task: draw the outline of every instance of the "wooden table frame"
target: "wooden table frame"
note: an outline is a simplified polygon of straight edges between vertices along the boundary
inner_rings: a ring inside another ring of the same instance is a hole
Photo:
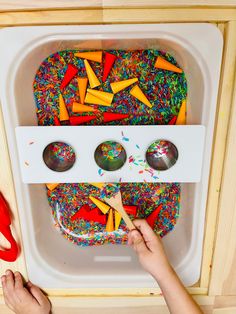
[[[236,138],[236,87],[235,83],[236,63],[236,0],[218,1],[189,1],[187,5],[184,1],[172,0],[167,3],[163,0],[131,1],[127,5],[126,1],[86,1],[86,6],[82,0],[75,6],[73,1],[66,1],[67,8],[61,7],[63,1],[54,1],[54,6],[49,1],[48,8],[42,7],[41,1],[35,1],[30,4],[19,4],[18,0],[13,0],[15,7],[7,2],[1,7],[0,0],[0,27],[30,25],[93,24],[133,23],[202,22],[215,23],[222,33],[224,38],[224,48],[216,118],[215,123],[214,145],[212,157],[210,181],[208,195],[205,234],[201,276],[198,284],[188,289],[192,294],[197,295],[208,296],[206,303],[211,302],[211,296],[222,295],[236,295],[236,272],[233,268],[233,264],[236,260],[236,160],[235,156]],[[11,206],[15,217],[14,226],[16,236],[20,241],[20,229],[10,163],[2,115],[0,110],[0,189],[6,196]],[[8,267],[12,269],[18,269],[26,276],[26,270],[23,253],[15,264],[0,262],[0,274]],[[91,289],[82,289],[73,291],[59,290],[52,290],[46,291],[51,295],[91,295]],[[110,294],[105,290],[92,290],[92,295],[132,295],[131,291],[120,289],[112,290]],[[147,296],[151,292],[145,289],[137,294]],[[154,292],[159,294],[159,289]]]

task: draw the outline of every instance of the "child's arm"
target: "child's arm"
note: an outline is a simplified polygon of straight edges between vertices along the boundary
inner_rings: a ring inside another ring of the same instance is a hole
[[[128,244],[133,247],[137,254],[140,262],[144,269],[150,273],[156,280],[161,289],[169,309],[172,314],[198,314],[203,313],[185,289],[175,272],[169,263],[160,240],[155,234],[145,220],[133,220],[134,224],[138,230],[132,230],[129,234]]]

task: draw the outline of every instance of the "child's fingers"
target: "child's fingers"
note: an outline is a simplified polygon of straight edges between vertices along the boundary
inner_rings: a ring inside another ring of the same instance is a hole
[[[145,219],[135,219],[133,222],[134,224],[141,233],[144,238],[145,242],[149,243],[150,242],[155,242],[155,244],[158,240],[157,236],[149,225]]]
[[[127,242],[129,246],[132,246],[133,242],[133,238],[132,235],[133,231],[132,233],[133,229],[132,232],[131,230],[128,234],[128,242]]]
[[[139,231],[135,230],[131,230],[129,234],[129,240],[135,251],[139,254],[143,254],[148,252],[149,251],[142,236]]]
[[[19,272],[15,272],[14,274],[15,280],[15,293],[19,299],[20,301],[24,299],[25,300],[31,301],[32,297],[24,286],[23,284],[23,280],[21,274]]]
[[[11,293],[10,295],[7,287],[7,276],[5,275],[1,277],[2,286],[3,292],[4,300],[7,306],[13,311],[13,308],[15,300],[14,301],[13,297]]]
[[[23,288],[23,281],[20,273],[19,272],[15,272],[14,274],[15,280],[15,289],[19,289]]]
[[[7,270],[6,273],[6,291],[9,296],[13,296],[14,294],[14,286],[15,284],[14,280],[14,276],[12,272],[13,271]]]
[[[30,292],[40,305],[46,304],[45,303],[47,300],[47,298],[43,293],[38,287],[34,285],[29,281],[27,284],[27,286]]]

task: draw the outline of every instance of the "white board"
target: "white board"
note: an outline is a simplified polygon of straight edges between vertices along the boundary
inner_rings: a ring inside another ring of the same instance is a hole
[[[20,127],[16,127],[16,134],[20,166],[23,183],[37,183],[54,182],[65,183],[94,182],[185,182],[199,182],[201,178],[201,174],[205,133],[205,127],[200,125],[172,126],[165,126],[63,126],[57,127],[52,126]],[[175,165],[169,169],[164,171],[157,171],[144,166],[140,160],[145,160],[145,153],[150,144],[159,139],[169,140],[177,147],[179,156]],[[49,143],[60,141],[71,145],[76,153],[76,161],[73,167],[67,171],[63,172],[56,172],[49,169],[45,164],[42,156],[45,148]],[[112,140],[122,144],[126,151],[127,156],[127,160],[123,167],[115,171],[105,171],[100,169],[96,163],[94,157],[94,153],[98,145],[107,140]],[[133,156],[134,162],[129,162],[129,156]]]

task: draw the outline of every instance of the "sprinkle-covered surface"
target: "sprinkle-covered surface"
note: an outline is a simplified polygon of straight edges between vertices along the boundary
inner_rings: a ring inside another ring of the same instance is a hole
[[[111,160],[118,158],[123,148],[121,144],[112,141],[108,141],[106,142],[101,144],[101,151],[106,159]]]
[[[148,107],[129,94],[134,84],[119,93],[115,94],[111,107],[99,106],[94,105],[93,107],[99,109],[98,119],[94,120],[89,123],[99,125],[103,124],[101,112],[112,112],[128,114],[131,116],[127,119],[114,121],[107,123],[108,125],[167,124],[172,117],[178,114],[182,101],[186,98],[187,92],[187,83],[184,73],[180,74],[172,72],[160,70],[154,67],[156,57],[160,55],[177,66],[175,59],[167,53],[156,50],[138,50],[134,51],[108,51],[117,56],[117,58],[106,81],[102,83],[103,64],[90,61],[90,64],[102,84],[96,89],[111,92],[110,83],[127,79],[137,77],[139,86],[152,104],[152,108]],[[59,114],[58,107],[58,101],[60,90],[60,85],[66,71],[68,62],[74,65],[79,69],[78,77],[86,77],[86,72],[84,64],[84,60],[74,56],[75,51],[71,50],[66,50],[55,53],[44,60],[36,74],[33,85],[39,125],[54,125],[53,116]],[[77,79],[77,75],[63,91],[63,97],[70,115],[81,115],[72,113],[72,104],[74,101],[79,102],[79,96]]]
[[[101,199],[114,197],[119,191],[120,187],[120,184],[112,183],[106,183],[101,189],[99,194],[100,194],[99,196]]]
[[[54,143],[50,143],[45,149],[43,155],[47,157],[49,159],[50,163],[54,164],[58,166],[70,163],[71,164],[73,164],[75,161],[76,157],[72,147],[69,145],[63,142],[52,142]]]
[[[88,197],[91,196],[102,199],[101,194],[99,189],[87,183],[81,184],[59,184],[55,190],[51,191],[48,190],[48,198],[52,211],[56,226],[60,229],[65,237],[74,243],[85,246],[90,245],[95,245],[107,243],[126,243],[127,239],[127,229],[124,222],[121,223],[120,227],[117,231],[109,232],[104,231],[104,225],[91,221],[81,220],[72,221],[71,218],[83,204],[88,204],[92,210],[96,207]],[[161,183],[150,184],[150,183],[123,183],[119,185],[121,192],[124,205],[137,205],[137,216],[141,218],[147,217],[160,203],[164,206],[159,214],[154,227],[155,232],[163,236],[173,229],[179,214],[180,185],[175,183],[171,184]]]
[[[115,94],[111,107],[88,104],[100,111],[96,114],[97,118],[86,125],[146,125],[167,124],[172,118],[178,114],[182,101],[187,97],[187,84],[185,75],[157,69],[154,66],[158,54],[173,64],[179,66],[172,56],[162,51],[154,50],[122,51],[112,51],[108,52],[118,56],[106,81],[102,83],[103,63],[89,61],[101,84],[96,89],[112,93],[109,83],[137,77],[139,86],[152,105],[152,109],[146,106],[129,93],[133,85]],[[127,243],[127,230],[123,220],[117,231],[105,232],[105,226],[96,222],[80,219],[72,221],[71,217],[85,204],[89,205],[92,210],[95,206],[88,197],[93,196],[102,200],[102,193],[109,193],[109,189],[105,192],[87,183],[77,184],[66,183],[58,185],[53,191],[47,190],[48,199],[51,206],[55,224],[66,238],[75,244],[83,246],[98,245],[106,243]],[[33,85],[35,101],[37,108],[38,125],[54,125],[54,116],[59,117],[59,109],[58,102],[60,90],[60,86],[67,68],[67,64],[73,64],[79,70],[77,75],[62,92],[68,112],[70,116],[93,115],[95,113],[72,113],[72,103],[80,101],[78,87],[77,77],[86,77],[86,71],[84,65],[84,60],[74,56],[75,50],[66,50],[55,53],[42,62],[36,74]],[[159,204],[164,205],[157,218],[154,228],[155,232],[163,236],[173,229],[179,215],[180,203],[180,183],[142,183],[119,183],[124,205],[137,205],[137,217],[146,218]],[[108,112],[129,114],[129,118],[103,123],[102,112]],[[129,156],[127,161],[131,167],[144,162],[143,157],[139,155]],[[150,175],[157,176],[156,172],[146,168],[142,171],[150,171]],[[130,140],[122,134],[122,141]],[[98,168],[102,180],[103,170]],[[138,143],[136,143],[136,150],[140,149]],[[63,125],[69,122],[62,122]]]
[[[146,154],[146,160],[150,167],[156,170],[165,170],[173,166],[176,162],[178,158],[178,153],[177,149],[174,144],[168,141],[164,140],[157,140],[148,147]]]
[[[121,144],[114,141],[107,141],[105,142],[100,144],[95,151],[95,155],[94,153],[95,160],[99,167],[103,169],[108,171],[112,171],[120,169],[124,164],[127,158],[126,153],[122,145]]]

